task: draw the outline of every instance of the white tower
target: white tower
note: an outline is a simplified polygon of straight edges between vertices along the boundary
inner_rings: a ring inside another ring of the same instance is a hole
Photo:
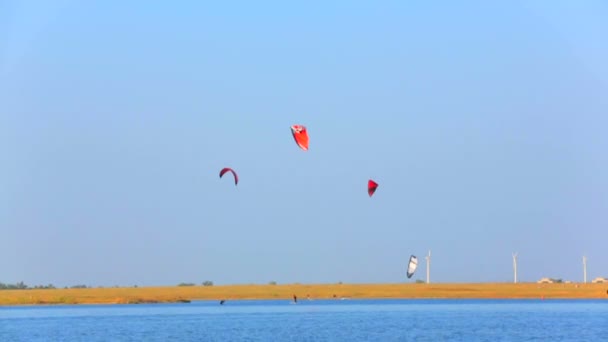
[[[517,253],[513,253],[512,255],[513,259],[513,263],[514,279],[514,283],[517,283]]]
[[[587,257],[585,256],[583,256],[583,269],[584,283],[587,283]]]
[[[425,258],[427,263],[427,269],[426,282],[427,284],[430,283],[430,267],[431,251],[429,250],[428,254]]]

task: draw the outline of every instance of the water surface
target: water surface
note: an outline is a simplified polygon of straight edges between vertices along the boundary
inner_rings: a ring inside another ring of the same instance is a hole
[[[223,306],[216,301],[197,301],[185,304],[91,305],[0,307],[0,341],[245,341],[595,341],[608,340],[608,301],[602,300],[301,300],[296,304],[286,300],[227,301]]]

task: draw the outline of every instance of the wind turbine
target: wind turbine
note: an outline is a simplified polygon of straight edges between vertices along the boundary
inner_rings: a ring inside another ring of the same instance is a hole
[[[514,279],[514,283],[517,283],[517,257],[518,253],[512,253],[513,261]]]
[[[587,257],[585,256],[583,256],[583,271],[584,279],[584,283],[587,283]]]
[[[426,282],[427,284],[430,283],[430,267],[431,251],[429,250],[428,254],[425,258],[427,263],[427,277]]]

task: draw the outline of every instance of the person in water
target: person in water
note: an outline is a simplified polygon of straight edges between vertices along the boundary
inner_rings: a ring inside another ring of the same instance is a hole
[[[297,297],[294,293],[293,297],[294,303],[297,303]]]

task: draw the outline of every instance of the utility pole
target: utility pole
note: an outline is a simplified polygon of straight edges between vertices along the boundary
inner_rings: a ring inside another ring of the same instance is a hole
[[[583,268],[584,282],[586,285],[587,281],[587,257],[585,256],[583,256]]]
[[[517,253],[513,253],[512,255],[513,259],[513,263],[514,277],[514,283],[517,283]]]
[[[431,252],[429,249],[428,255],[425,257],[427,262],[427,275],[426,282],[427,284],[430,283],[430,266]]]

